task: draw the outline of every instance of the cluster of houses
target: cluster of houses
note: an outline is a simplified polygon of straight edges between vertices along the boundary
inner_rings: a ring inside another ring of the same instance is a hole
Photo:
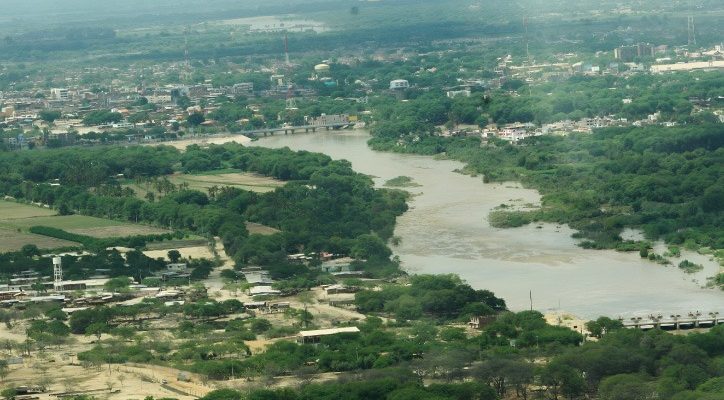
[[[662,121],[660,112],[655,113],[648,115],[646,119],[631,121],[625,118],[616,118],[611,116],[584,118],[576,121],[570,120],[565,120],[544,124],[539,127],[532,123],[513,123],[500,126],[493,124],[481,129],[453,129],[440,132],[440,136],[446,137],[461,136],[478,136],[485,140],[492,138],[497,138],[514,143],[530,137],[549,135],[567,135],[573,133],[590,133],[595,129],[613,127],[656,125],[666,127],[672,127],[678,124],[672,121]]]

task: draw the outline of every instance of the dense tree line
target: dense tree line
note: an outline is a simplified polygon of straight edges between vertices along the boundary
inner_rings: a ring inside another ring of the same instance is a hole
[[[461,319],[465,320],[472,316],[481,316],[492,315],[505,309],[505,301],[494,296],[492,292],[485,290],[475,290],[453,275],[415,275],[410,277],[410,286],[390,285],[379,291],[375,290],[367,290],[356,293],[355,302],[358,310],[364,313],[385,312],[392,314],[398,321],[416,320],[426,316],[442,320]]]
[[[3,154],[0,181],[0,191],[15,198],[47,204],[55,208],[86,215],[148,223],[176,230],[189,230],[204,235],[221,236],[228,253],[241,262],[249,262],[254,254],[258,262],[273,254],[276,260],[300,249],[315,251],[323,250],[355,255],[361,258],[383,260],[391,254],[384,242],[392,236],[395,218],[406,210],[406,194],[395,190],[375,190],[371,178],[354,172],[347,161],[332,161],[328,156],[307,152],[294,152],[288,149],[247,148],[239,145],[230,144],[203,149],[191,145],[185,154],[168,147],[150,148],[146,147],[73,149]],[[228,187],[214,188],[207,193],[169,185],[163,197],[156,201],[140,200],[131,189],[122,187],[117,174],[136,181],[163,176],[171,172],[177,163],[185,170],[195,172],[229,167],[274,177],[291,183],[270,193],[260,194]],[[271,237],[248,239],[244,221],[254,221],[283,231]],[[47,184],[57,178],[61,186]]]
[[[80,256],[66,255],[62,257],[64,279],[86,279],[102,273],[112,277],[127,276],[132,276],[140,279],[166,268],[166,263],[146,256],[140,251],[136,250],[125,253],[125,257],[115,250],[100,250],[96,254],[92,254]],[[45,276],[52,275],[52,259],[48,257],[36,257],[39,253],[36,249],[28,248],[20,252],[0,253],[0,276],[5,277],[27,270],[36,271]]]

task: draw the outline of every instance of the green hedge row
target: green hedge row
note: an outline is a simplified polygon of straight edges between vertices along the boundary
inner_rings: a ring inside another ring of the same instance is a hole
[[[147,242],[170,240],[179,236],[179,233],[152,234],[148,235],[141,235],[112,238],[97,238],[85,235],[72,233],[58,228],[43,226],[33,226],[28,230],[32,233],[80,243],[87,248],[100,250],[108,247],[119,246],[137,248],[144,247]]]

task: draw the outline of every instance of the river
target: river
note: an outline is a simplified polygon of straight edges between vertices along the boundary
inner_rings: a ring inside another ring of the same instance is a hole
[[[719,268],[716,263],[699,254],[685,253],[681,257],[703,264],[705,270],[694,274],[686,274],[674,266],[664,266],[640,259],[638,253],[623,253],[612,251],[588,250],[577,247],[569,227],[550,224],[535,224],[515,229],[499,229],[491,227],[487,221],[488,211],[502,203],[539,204],[540,196],[536,191],[523,188],[518,183],[484,184],[481,178],[460,174],[454,171],[463,167],[463,163],[424,156],[374,152],[366,144],[369,135],[363,131],[338,131],[311,134],[277,135],[261,139],[253,144],[273,148],[287,146],[292,149],[322,152],[336,159],[348,159],[356,171],[373,176],[378,187],[390,179],[402,175],[411,177],[420,187],[405,188],[414,195],[410,202],[410,210],[398,219],[395,234],[402,242],[392,250],[400,259],[405,270],[412,273],[456,273],[477,289],[489,289],[504,298],[512,311],[530,308],[529,292],[535,309],[546,312],[563,310],[588,319],[603,315],[614,317],[646,316],[651,313],[660,313],[667,316],[673,313],[724,311],[724,293],[718,290],[702,288],[707,277],[715,275]]]

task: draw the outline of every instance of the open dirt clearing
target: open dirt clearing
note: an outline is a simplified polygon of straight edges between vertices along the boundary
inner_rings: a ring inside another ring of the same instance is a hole
[[[109,227],[100,227],[80,229],[70,229],[69,232],[85,235],[97,238],[122,237],[140,235],[145,235],[169,233],[171,232],[164,229],[141,225],[124,225],[126,224]]]
[[[245,225],[250,234],[270,235],[281,232],[280,230],[260,224],[251,222],[246,222]]]
[[[229,186],[251,191],[262,193],[272,191],[278,187],[284,186],[285,182],[271,178],[251,173],[239,172],[233,173],[196,175],[182,174],[174,175],[169,179],[175,184],[188,183],[190,188],[204,191],[208,188],[215,186]]]
[[[195,247],[176,248],[181,254],[182,258],[200,259],[202,258],[213,259],[214,256],[207,246],[193,246]],[[168,260],[167,254],[169,250],[151,250],[142,252],[146,255],[151,258],[163,258],[166,260]]]

